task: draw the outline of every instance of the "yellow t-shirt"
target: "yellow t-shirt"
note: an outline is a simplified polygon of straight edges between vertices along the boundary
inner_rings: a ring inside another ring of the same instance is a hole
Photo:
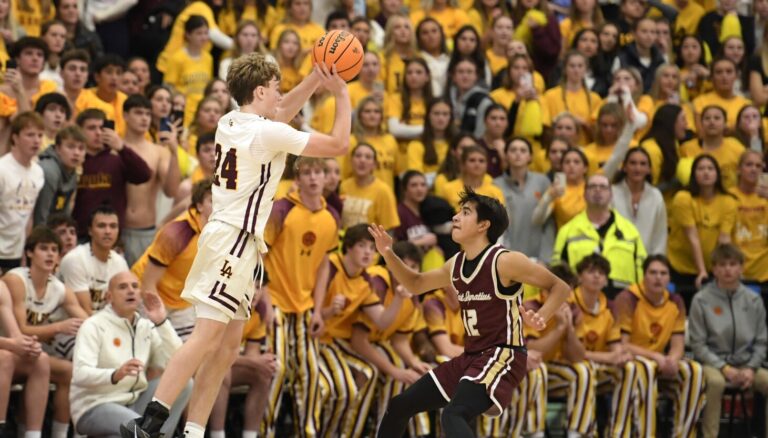
[[[123,115],[123,106],[128,97],[120,91],[117,91],[116,98],[111,102],[106,102],[98,97],[96,88],[93,88],[84,90],[80,93],[89,93],[92,95],[85,98],[91,100],[95,99],[107,106],[111,107],[111,112],[107,113],[107,118],[115,122],[115,130],[121,137],[124,135],[126,127]]]
[[[589,169],[588,174],[591,175],[602,173],[602,168],[611,156],[616,145],[609,145],[599,146],[594,142],[582,148],[582,150],[588,158],[589,164]]]
[[[731,193],[736,197],[737,207],[736,220],[732,235],[732,241],[744,254],[745,258],[743,275],[745,279],[763,282],[768,281],[768,200],[755,194],[746,194],[737,187],[732,188]]]
[[[486,58],[488,61],[491,72],[492,75],[496,75],[508,65],[508,57],[507,59],[506,54],[500,55],[495,54],[491,48],[486,50]]]
[[[246,20],[256,22],[262,35],[269,36],[272,30],[278,21],[277,11],[274,7],[268,4],[264,15],[259,17],[256,5],[245,5],[242,13],[238,20],[234,7],[229,6],[221,11],[219,15],[218,22],[219,29],[224,33],[234,38],[237,30],[238,22]]]
[[[570,48],[577,33],[583,29],[594,28],[594,26],[590,24],[581,22],[574,23],[570,17],[565,17],[559,24],[563,43],[566,47]]]
[[[385,84],[385,89],[387,93],[394,93],[399,92],[405,73],[405,61],[395,52],[393,52],[383,60],[381,69],[380,78]]]
[[[577,91],[565,91],[562,86],[558,86],[546,91],[542,99],[542,104],[543,108],[542,115],[544,125],[551,126],[554,119],[560,114],[567,111],[575,115],[589,124],[592,120],[592,115],[595,109],[601,106],[602,100],[598,94],[587,90],[583,88]],[[581,130],[580,143],[587,144],[587,137],[583,130]]]
[[[598,309],[588,309],[584,302],[583,292],[580,287],[576,287],[573,294],[574,300],[581,310],[582,317],[576,328],[576,332],[577,336],[584,346],[587,351],[600,352],[609,350],[609,345],[616,342],[620,342],[621,336],[619,326],[616,322],[604,294],[600,293],[598,297]]]
[[[452,39],[458,30],[465,25],[470,24],[470,19],[466,12],[461,9],[448,6],[441,10],[431,10],[427,13],[423,10],[416,10],[410,13],[410,19],[414,29],[415,29],[421,21],[427,16],[436,20],[442,28],[447,39]]]
[[[696,35],[698,31],[699,22],[705,14],[705,9],[694,1],[690,0],[685,8],[679,9],[678,14],[675,20],[675,35]],[[673,0],[672,5],[676,6]],[[669,1],[664,2],[669,4]]]
[[[553,213],[557,228],[561,227],[586,208],[586,203],[584,198],[585,182],[575,185],[566,184],[565,193],[561,197],[556,199],[553,203]]]
[[[409,120],[405,121],[403,118],[404,107],[403,109],[402,95],[399,93],[391,93],[386,101],[386,113],[388,117],[394,117],[408,125],[420,126],[424,124],[426,113],[426,106],[424,100],[421,98],[411,98]]]
[[[299,36],[301,51],[306,51],[312,48],[315,42],[326,33],[322,26],[321,26],[311,21],[302,25],[298,25],[293,23],[280,23],[275,25],[274,28],[270,34],[270,41],[277,42],[281,33],[285,30],[290,29],[295,31]]]
[[[351,152],[357,144],[362,141],[371,145],[376,152],[376,158],[377,164],[374,173],[375,177],[386,184],[390,190],[394,192],[395,188],[394,184],[395,176],[400,174],[401,170],[397,163],[403,162],[398,160],[399,148],[396,140],[391,134],[384,134],[375,136],[367,136],[359,140],[354,136],[350,138],[350,152],[345,157],[342,163],[340,163],[342,178],[347,178],[353,175],[351,163]]]
[[[641,143],[640,146],[649,154],[650,158],[651,172],[652,184],[657,185],[659,181],[663,164],[664,164],[664,157],[661,148],[654,138],[649,138]]]
[[[693,99],[693,104],[696,115],[696,117],[700,119],[703,109],[708,106],[715,105],[722,107],[726,111],[727,117],[727,125],[730,130],[735,129],[738,113],[743,107],[749,105],[751,101],[741,96],[735,96],[729,99],[725,99],[721,97],[714,91],[699,96]]]
[[[544,109],[539,99],[534,100],[526,100],[519,102],[519,105],[514,122],[513,135],[526,137],[530,140],[541,135],[543,131]],[[503,106],[508,112],[516,98],[516,93],[512,90],[502,87],[491,92],[490,97],[497,103]],[[534,74],[534,87],[538,89],[537,81]]]
[[[316,105],[310,121],[310,127],[315,130],[328,135],[332,131],[336,113],[335,98],[333,95],[327,95],[321,102]]]
[[[186,22],[191,15],[199,15],[206,19],[209,29],[218,29],[216,20],[213,12],[209,6],[203,1],[194,1],[187,6],[175,19],[168,42],[159,56],[156,65],[157,69],[161,72],[165,72],[167,63],[170,57],[185,45],[184,41],[184,26]],[[205,53],[209,53],[213,45],[209,42],[201,51]]]
[[[737,206],[736,200],[730,195],[717,194],[713,199],[706,201],[700,197],[692,197],[689,191],[683,190],[676,194],[673,200],[669,220],[668,256],[673,269],[680,273],[694,275],[698,273],[689,241],[685,233],[684,227],[696,227],[702,252],[707,270],[711,269],[709,255],[715,249],[720,234],[731,235],[736,220]]]
[[[0,117],[12,117],[18,110],[18,104],[17,99],[0,92]],[[43,79],[39,81],[39,88],[37,92],[30,97],[31,105],[34,108],[39,98],[45,94],[57,91],[57,86],[55,82]]]
[[[408,334],[413,333],[419,315],[412,300],[404,300],[393,321],[385,330],[380,330],[372,320],[364,312],[359,312],[357,324],[365,328],[369,333],[369,340],[372,342],[379,342],[388,340],[395,334]],[[376,292],[385,307],[388,307],[394,299],[395,293],[392,287],[392,277],[390,273],[384,266],[379,265],[375,265],[366,269],[372,289]]]
[[[738,161],[745,148],[738,140],[732,137],[725,137],[721,146],[713,150],[706,150],[702,149],[700,141],[697,139],[690,140],[682,144],[679,149],[679,153],[681,157],[694,158],[704,153],[708,153],[714,157],[720,168],[723,185],[727,190],[736,185],[738,180]]]
[[[83,111],[90,108],[94,108],[102,110],[110,120],[114,120],[114,108],[91,93],[86,90],[82,90],[74,104],[73,117],[76,117]]]
[[[38,37],[41,35],[41,30],[42,24],[54,18],[56,13],[54,2],[50,1],[50,6],[47,15],[44,16],[39,0],[28,0],[27,3],[30,9],[23,9],[20,0],[14,0],[10,2],[13,8],[17,22],[24,30],[25,36]]]
[[[369,90],[365,88],[361,81],[357,80],[348,84],[348,90],[353,111],[355,111],[359,105],[362,100],[372,94],[373,90]],[[384,92],[384,114],[388,116],[388,103],[391,97],[388,93]]]
[[[259,306],[251,309],[251,315],[247,322],[245,323],[241,339],[241,343],[255,342],[260,343],[266,339],[267,333],[266,321],[263,320],[262,315],[259,311]]]
[[[436,191],[436,195],[448,201],[454,209],[458,210],[459,207],[460,195],[464,190],[464,182],[460,177],[443,185],[440,192]],[[494,198],[503,204],[505,204],[505,198],[502,191],[497,186],[485,179],[484,180],[481,186],[474,189],[476,193]]]
[[[281,66],[280,73],[281,71],[281,76],[280,89],[283,94],[287,93],[298,85],[304,78],[304,77],[298,69],[292,66]]]
[[[313,307],[313,291],[317,278],[317,270],[325,255],[337,249],[339,219],[336,213],[328,209],[324,201],[320,210],[312,211],[302,204],[298,193],[293,192],[275,203],[264,232],[264,240],[270,249],[265,258],[266,269],[270,276],[269,289],[273,304],[284,313],[301,313]],[[303,268],[297,270],[297,265]]]
[[[616,299],[617,317],[622,334],[629,335],[629,343],[651,350],[658,353],[664,353],[670,340],[673,335],[683,335],[685,331],[686,312],[684,302],[679,294],[671,294],[665,289],[662,302],[656,305],[648,301],[644,294],[640,285],[635,284],[619,294]]]
[[[424,154],[425,148],[423,142],[418,140],[414,140],[409,143],[407,148],[408,160],[407,170],[416,170],[425,173],[435,173],[437,171],[447,155],[449,148],[449,144],[444,140],[435,140],[434,145],[435,151],[438,159],[437,163],[432,165],[424,163]]]
[[[185,125],[191,123],[199,102],[202,100],[207,83],[213,78],[213,59],[209,52],[202,52],[200,56],[196,58],[189,55],[186,49],[182,48],[173,54],[168,60],[165,73],[163,79],[164,82],[172,86],[180,93],[186,95],[185,114]]]
[[[382,225],[386,229],[393,229],[400,225],[394,193],[389,186],[377,178],[369,185],[362,187],[357,184],[354,178],[347,178],[340,183],[340,194],[345,203],[342,213],[342,229],[361,223],[374,223]]]

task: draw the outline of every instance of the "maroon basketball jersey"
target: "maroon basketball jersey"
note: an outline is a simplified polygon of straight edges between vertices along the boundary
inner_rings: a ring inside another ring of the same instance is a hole
[[[507,250],[500,245],[493,245],[479,255],[480,259],[469,276],[465,276],[463,271],[466,255],[463,250],[452,258],[452,284],[458,293],[462,318],[466,334],[464,340],[466,352],[478,352],[495,346],[506,346],[523,347],[522,321],[518,308],[522,301],[522,285],[517,283],[505,288],[498,277],[496,266],[498,257]]]

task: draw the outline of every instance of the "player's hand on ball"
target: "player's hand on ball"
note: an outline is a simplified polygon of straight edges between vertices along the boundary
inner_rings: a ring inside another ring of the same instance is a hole
[[[330,71],[327,65],[323,63],[314,64],[314,68],[320,76],[322,85],[334,95],[338,95],[347,89],[347,83],[338,75],[336,65],[332,65]]]
[[[393,242],[393,238],[389,235],[384,227],[380,225],[375,224],[371,224],[368,228],[369,232],[374,239],[376,247],[378,252],[382,254],[391,249]]]
[[[534,329],[538,331],[544,330],[546,327],[546,323],[543,317],[533,310],[526,310],[524,306],[520,305],[519,307],[519,311],[523,320],[525,324]]]

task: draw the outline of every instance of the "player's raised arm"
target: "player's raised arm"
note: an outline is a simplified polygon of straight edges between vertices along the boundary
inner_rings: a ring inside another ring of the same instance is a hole
[[[393,239],[381,225],[373,224],[368,228],[370,233],[374,238],[376,247],[379,253],[381,253],[389,268],[399,283],[403,285],[410,292],[416,294],[422,294],[429,291],[444,288],[450,286],[450,273],[449,264],[445,263],[442,267],[423,273],[417,272],[411,269],[396,255],[392,249]]]
[[[332,71],[328,71],[326,64],[316,64],[313,74],[320,75],[322,84],[332,93],[335,99],[336,110],[334,124],[330,135],[319,133],[312,133],[302,155],[316,157],[336,157],[346,154],[349,148],[349,142],[351,130],[351,102],[348,92],[346,82],[337,74],[335,65],[332,66]]]
[[[540,330],[545,328],[547,322],[567,299],[571,292],[571,288],[567,284],[541,265],[532,261],[522,253],[516,252],[506,252],[499,257],[498,262],[499,273],[503,284],[508,284],[513,281],[530,285],[550,292],[544,304],[537,312],[520,310],[526,323]]]
[[[283,96],[278,107],[274,120],[279,122],[288,123],[293,120],[304,105],[310,98],[316,90],[323,82],[323,78],[316,68],[296,86]]]

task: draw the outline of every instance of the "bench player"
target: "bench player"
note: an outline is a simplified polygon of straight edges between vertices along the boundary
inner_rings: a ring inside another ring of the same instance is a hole
[[[344,155],[348,149],[351,119],[351,106],[345,82],[334,71],[330,73],[324,65],[316,67],[301,83],[283,97],[279,89],[281,74],[277,64],[254,52],[234,61],[227,75],[227,87],[240,108],[223,116],[219,121],[216,133],[213,212],[199,239],[197,255],[187,278],[182,296],[195,306],[197,322],[189,340],[179,349],[169,363],[153,399],[142,416],[123,425],[120,430],[124,438],[145,438],[157,436],[171,406],[189,378],[195,375],[195,383],[184,433],[188,438],[202,438],[209,415],[223,379],[237,356],[244,324],[250,315],[250,305],[254,292],[254,273],[267,249],[263,235],[280,177],[284,170],[287,153],[323,157]],[[302,133],[287,125],[321,83],[335,95],[337,104],[334,126],[331,135]]]

